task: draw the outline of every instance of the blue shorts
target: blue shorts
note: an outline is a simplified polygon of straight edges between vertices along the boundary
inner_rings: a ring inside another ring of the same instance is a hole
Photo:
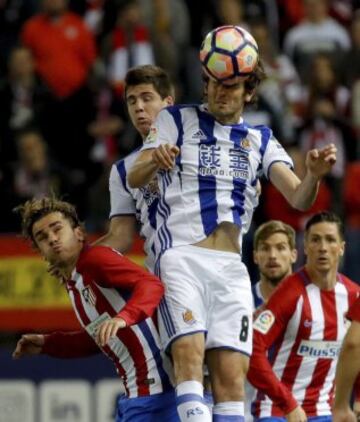
[[[170,391],[170,392],[135,398],[128,398],[125,396],[120,397],[118,401],[118,405],[116,422],[157,422],[161,421],[172,422],[180,422],[180,421],[177,411],[175,396],[175,391]]]
[[[273,416],[275,417],[270,417],[254,418],[254,422],[286,422],[286,418],[284,417],[277,417]],[[328,415],[324,416],[316,416],[308,417],[307,421],[310,422],[332,422],[332,417],[331,415]]]

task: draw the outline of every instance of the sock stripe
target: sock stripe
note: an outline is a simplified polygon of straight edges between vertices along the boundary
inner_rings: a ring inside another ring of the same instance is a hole
[[[197,394],[192,394],[191,393],[182,395],[176,397],[176,402],[177,406],[178,406],[184,403],[193,401],[196,402],[204,403],[204,400],[202,396]]]

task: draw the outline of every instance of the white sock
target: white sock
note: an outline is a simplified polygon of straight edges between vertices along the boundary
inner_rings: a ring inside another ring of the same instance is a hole
[[[239,422],[244,422],[244,402],[230,401],[228,402],[223,402],[215,404],[213,408],[213,422],[224,422],[228,421]]]
[[[176,386],[176,395],[177,409],[181,422],[211,422],[212,418],[211,414],[207,406],[204,401],[203,394],[203,386],[200,382],[196,381],[185,381]]]

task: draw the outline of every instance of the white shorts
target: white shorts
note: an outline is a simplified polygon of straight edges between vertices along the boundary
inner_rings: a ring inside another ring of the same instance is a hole
[[[252,348],[252,298],[250,281],[247,269],[241,261],[241,256],[234,253],[211,250],[195,246],[187,245],[167,250],[160,260],[160,276],[165,285],[165,296],[159,307],[159,328],[163,346],[166,350],[174,340],[182,336],[199,332],[204,332],[206,336],[206,349],[223,348],[232,349],[251,356]]]

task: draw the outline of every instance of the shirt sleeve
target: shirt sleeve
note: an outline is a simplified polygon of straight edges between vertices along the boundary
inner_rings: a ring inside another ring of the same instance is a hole
[[[356,299],[356,300],[351,306],[346,315],[349,320],[360,322],[360,297]],[[360,386],[360,383],[359,384]]]
[[[280,143],[275,139],[270,130],[269,139],[264,151],[263,160],[263,170],[265,175],[269,180],[269,175],[270,169],[273,164],[277,162],[282,162],[291,168],[293,168],[293,162],[291,158]]]
[[[131,293],[130,298],[117,316],[125,320],[128,326],[138,323],[148,317],[152,316],[162,297],[164,292],[164,288],[162,283],[159,278],[129,260],[118,252],[110,248],[103,246],[94,246],[88,254],[86,262],[86,268],[95,279],[96,283],[105,288],[117,288]]]
[[[45,336],[45,342],[41,353],[53,357],[66,359],[84,357],[102,352],[101,351],[92,338],[84,331],[74,331],[72,332],[56,332],[46,335]]]
[[[136,209],[133,197],[132,196],[126,183],[126,173],[124,161],[120,161],[117,166],[114,164],[111,169],[109,180],[110,201],[111,207],[110,214],[110,218],[115,216],[120,215],[136,214]]]
[[[166,108],[160,111],[154,123],[151,127],[148,135],[141,150],[153,149],[163,144],[171,144],[175,145],[177,140],[178,130],[174,120],[173,116],[167,108]]]
[[[296,408],[298,404],[291,392],[276,376],[268,359],[268,350],[283,334],[294,310],[296,302],[293,298],[289,298],[289,284],[285,280],[272,295],[267,303],[254,321],[253,344],[253,351],[250,360],[250,365],[247,377],[251,384],[269,397],[274,403],[278,407],[286,414]],[[286,302],[283,297],[287,298]]]

